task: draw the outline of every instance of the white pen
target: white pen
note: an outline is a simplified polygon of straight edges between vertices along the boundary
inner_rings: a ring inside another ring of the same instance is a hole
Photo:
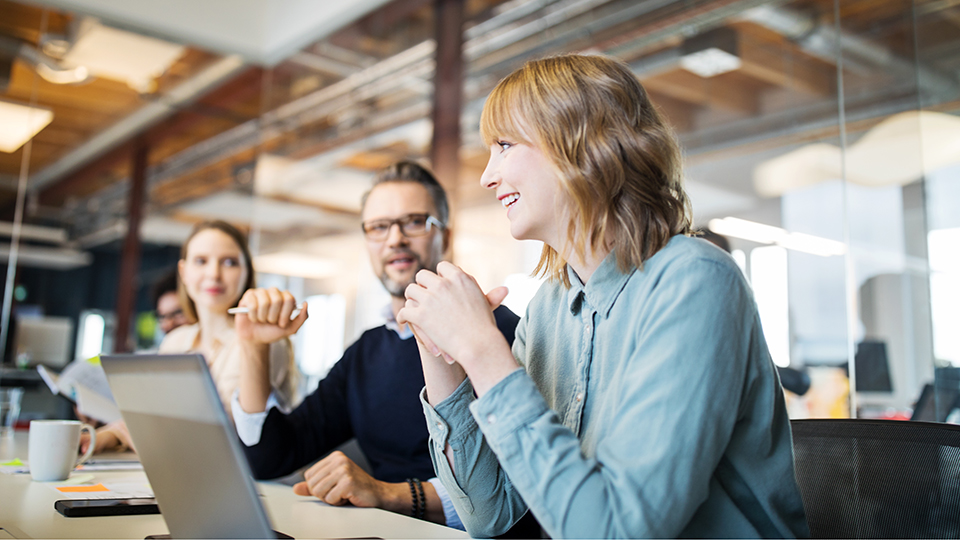
[[[227,311],[228,314],[249,313],[249,308],[240,306],[242,307],[238,307],[230,308]],[[296,318],[300,313],[304,305],[303,302],[292,311],[290,318],[291,320]]]

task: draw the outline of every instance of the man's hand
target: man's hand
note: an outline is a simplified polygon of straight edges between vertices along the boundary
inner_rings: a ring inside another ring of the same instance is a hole
[[[135,450],[133,443],[126,426],[125,422],[119,420],[97,429],[94,453],[100,453],[106,451],[123,451],[128,449]],[[90,438],[86,432],[81,433],[79,454],[84,454],[89,446]]]
[[[293,490],[297,495],[308,496],[313,495],[329,504],[338,506],[349,503],[355,506],[380,508],[400,513],[408,513],[411,505],[409,488],[406,483],[388,483],[379,481],[370,476],[344,454],[338,451],[332,453],[305,471],[305,481],[294,485]]]
[[[238,338],[249,343],[265,345],[296,333],[308,317],[306,302],[297,317],[291,319],[291,315],[296,308],[296,301],[291,293],[274,288],[268,289],[250,289],[245,292],[237,306],[249,309],[248,313],[235,315],[235,327]]]

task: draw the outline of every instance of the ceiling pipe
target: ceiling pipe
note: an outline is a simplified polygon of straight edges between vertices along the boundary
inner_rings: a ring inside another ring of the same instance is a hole
[[[90,79],[89,71],[84,67],[80,66],[71,68],[61,65],[58,60],[54,59],[38,49],[20,40],[0,35],[0,51],[6,56],[20,59],[32,66],[45,80],[55,84],[80,84]]]
[[[844,67],[862,73],[870,73],[880,69],[897,77],[916,78],[920,87],[939,95],[953,96],[960,92],[960,83],[956,78],[924,65],[898,56],[885,47],[856,35],[837,29],[833,26],[821,24],[814,15],[801,13],[786,7],[770,5],[762,5],[744,12],[737,18],[754,23],[779,33],[797,44],[805,53],[830,63],[836,63],[837,47],[838,43],[843,57]]]
[[[46,247],[27,245],[20,245],[18,248],[17,265],[24,267],[43,268],[61,270],[65,270],[89,265],[94,261],[91,253],[70,248],[56,247]],[[9,261],[12,249],[11,244],[1,243],[0,248],[0,264],[4,264]]]
[[[156,101],[149,103],[92,138],[51,165],[31,176],[28,185],[30,190],[39,190],[67,175],[100,156],[149,127],[173,115],[177,111],[215,87],[235,76],[245,67],[245,62],[238,54],[223,58],[162,96]]]

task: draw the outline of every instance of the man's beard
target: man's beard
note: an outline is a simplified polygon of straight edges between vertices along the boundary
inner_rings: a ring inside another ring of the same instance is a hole
[[[400,254],[405,255],[413,259],[415,269],[409,279],[402,282],[394,280],[388,276],[386,262],[384,265],[383,270],[379,278],[381,282],[390,295],[397,298],[404,298],[406,287],[415,282],[416,274],[422,269],[427,269],[436,272],[436,264],[432,264],[432,268],[428,268],[417,254],[410,250],[404,249],[399,249],[390,254],[391,257]]]

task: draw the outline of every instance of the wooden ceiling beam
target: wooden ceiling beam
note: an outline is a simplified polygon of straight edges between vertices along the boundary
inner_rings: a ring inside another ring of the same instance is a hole
[[[664,116],[671,126],[678,132],[685,132],[693,129],[694,125],[694,116],[696,105],[692,105],[683,101],[675,99],[666,94],[654,91],[641,81],[641,82],[648,91],[649,96],[651,100]]]
[[[712,106],[728,110],[752,115],[757,113],[759,109],[758,100],[755,93],[742,87],[737,87],[727,84],[719,77],[702,78],[692,73],[679,69],[674,71],[643,79],[642,84],[648,89],[680,101],[699,106]]]
[[[740,72],[772,85],[789,88],[819,97],[829,96],[835,94],[837,73],[834,66],[813,58],[801,52],[794,43],[784,39],[780,34],[774,34],[751,23],[736,24],[739,40],[738,54],[742,63]]]
[[[46,29],[47,34],[65,34],[73,17],[51,9],[33,6],[7,0],[0,0],[0,11],[3,15],[0,19],[0,33],[18,38],[29,42],[35,46],[39,43],[42,20],[44,11],[47,11]]]
[[[59,204],[69,196],[90,193],[90,184],[99,185],[103,176],[126,165],[129,161],[131,147],[128,141],[73,174],[43,190],[40,199],[42,204]],[[228,107],[232,104],[258,96],[263,69],[251,68],[237,77],[201,99],[202,103],[213,103],[220,107]],[[209,117],[192,112],[189,108],[148,130],[143,136],[147,146],[155,146],[172,137],[186,133],[194,129]],[[197,143],[199,139],[183,142],[184,147]],[[124,176],[122,172],[113,175]]]

